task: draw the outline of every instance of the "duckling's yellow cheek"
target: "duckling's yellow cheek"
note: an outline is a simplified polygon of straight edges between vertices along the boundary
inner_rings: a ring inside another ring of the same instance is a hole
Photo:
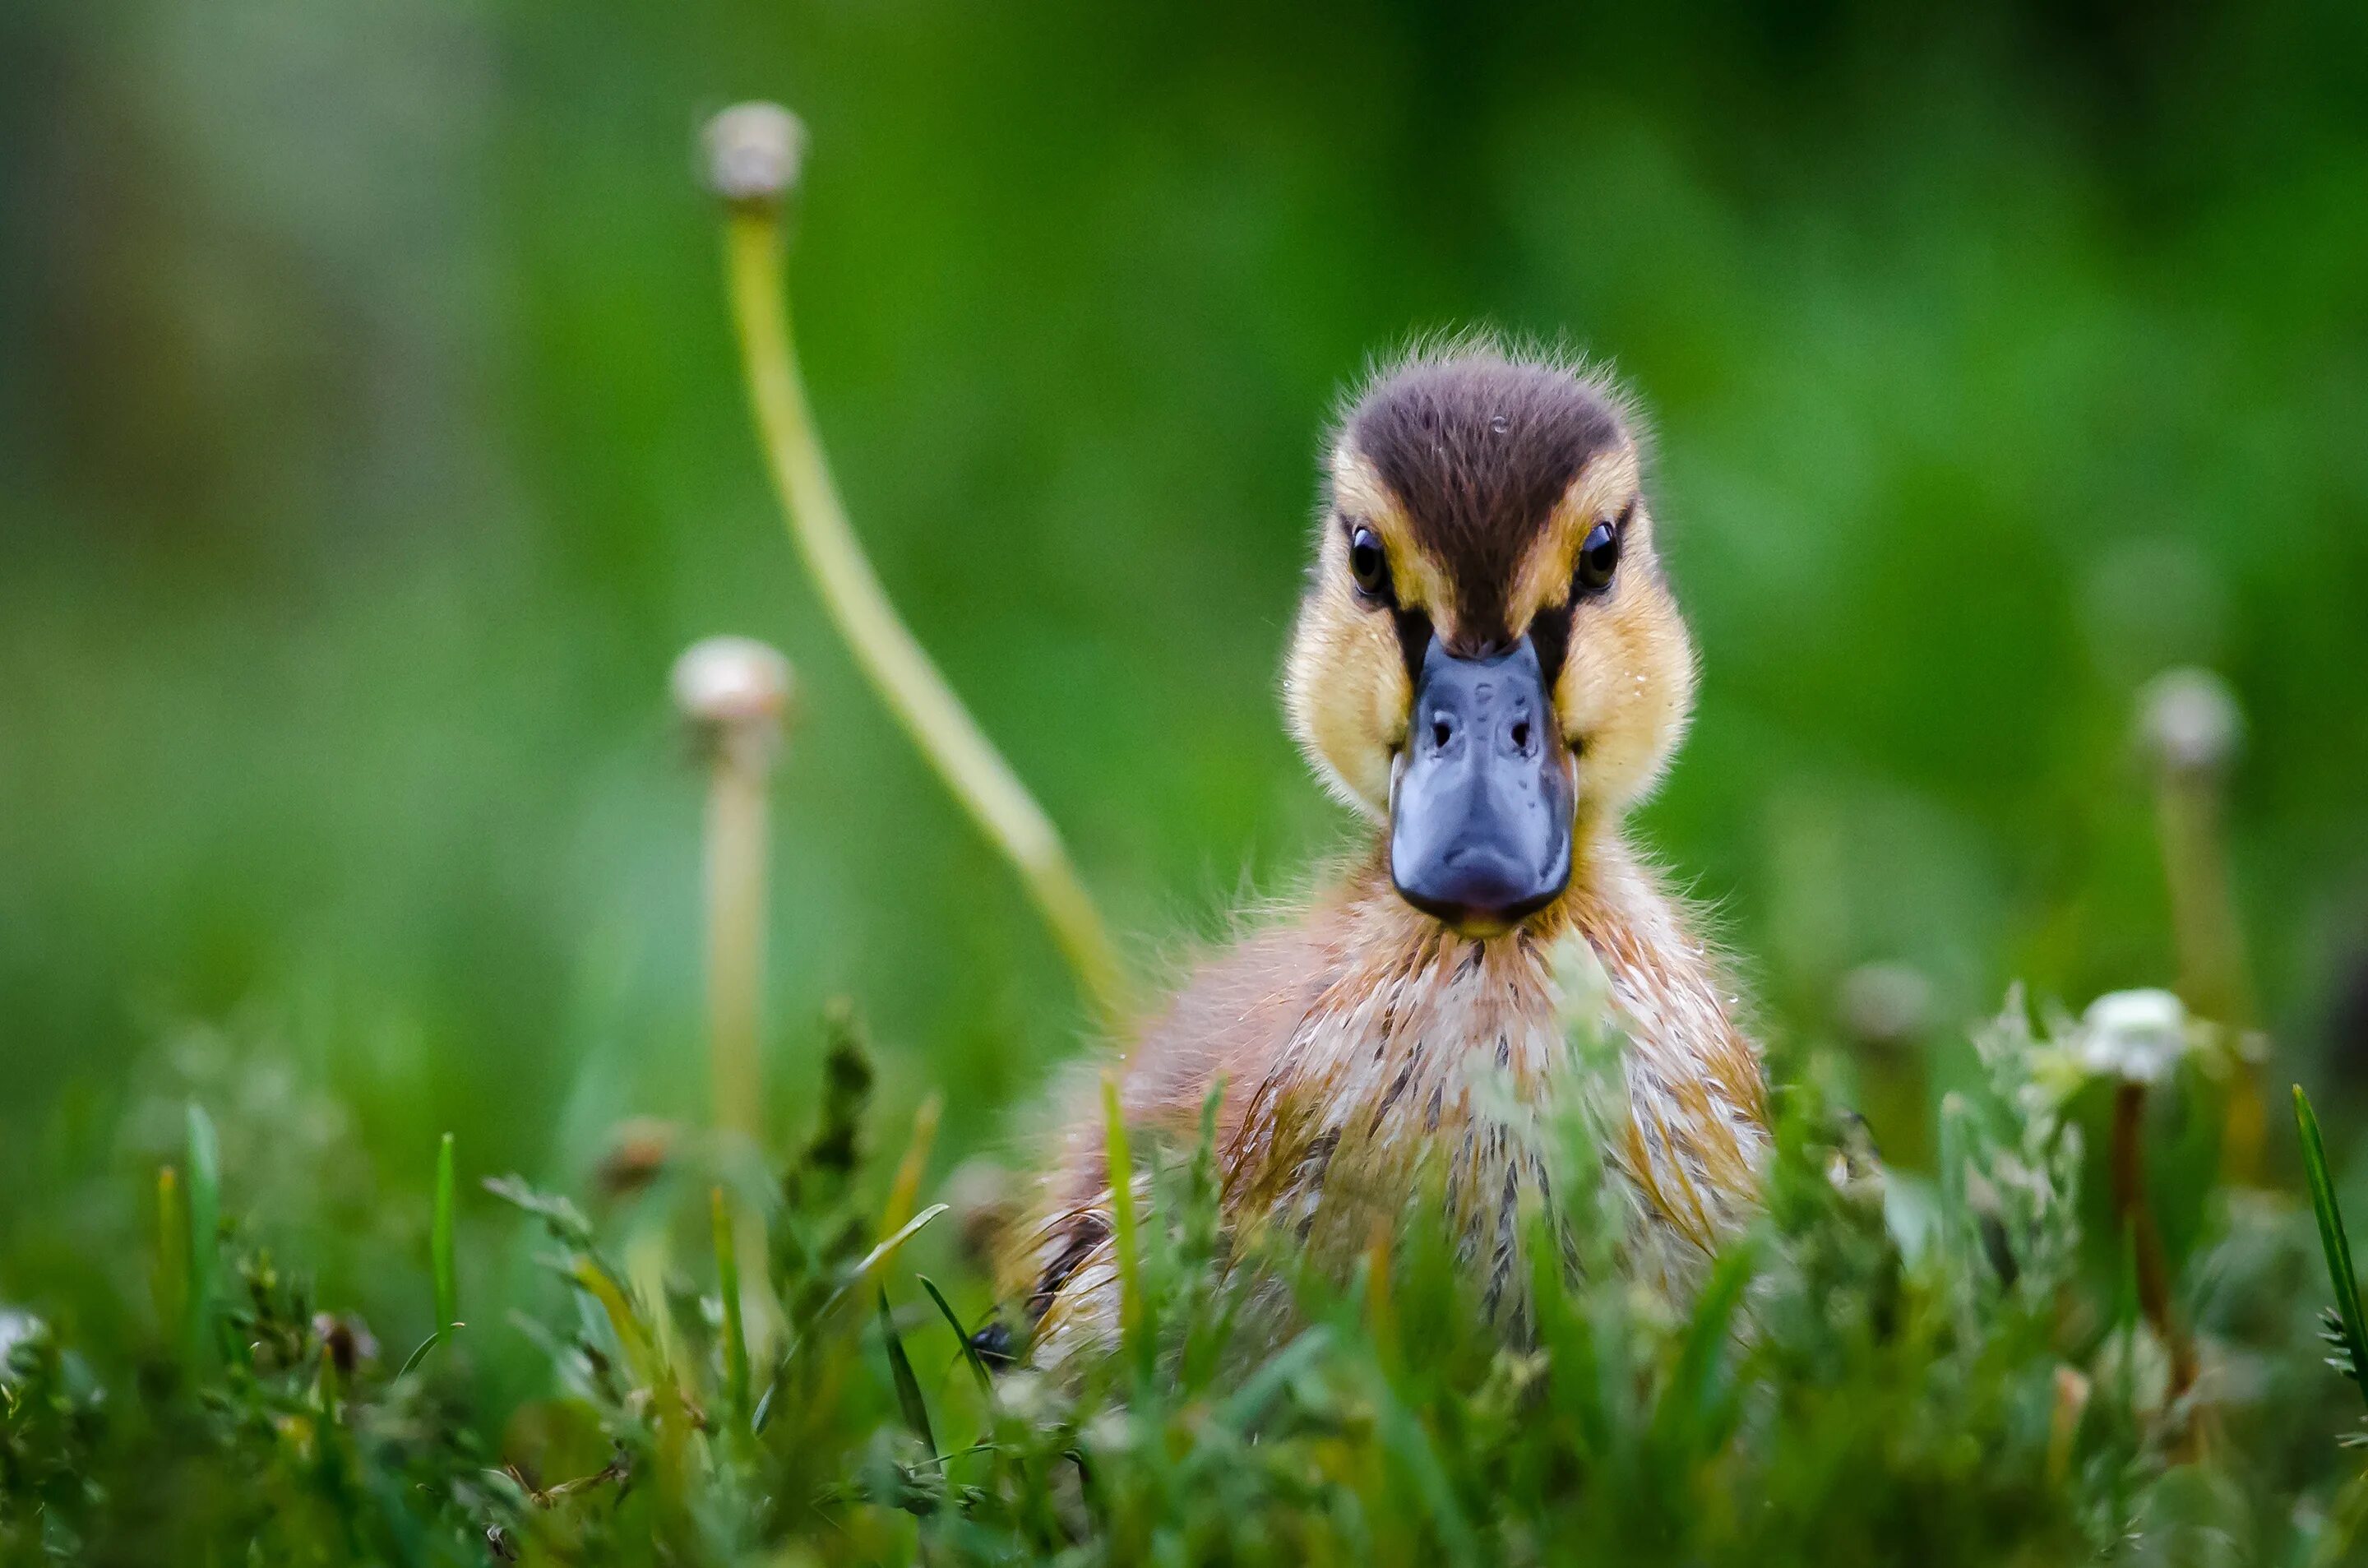
[[[1386,618],[1340,594],[1318,588],[1304,608],[1286,667],[1285,698],[1293,733],[1313,765],[1345,801],[1376,816],[1386,812],[1391,751],[1404,733],[1411,692]]]
[[[1555,700],[1565,737],[1578,756],[1578,792],[1583,808],[1617,812],[1634,803],[1651,789],[1680,740],[1691,708],[1693,680],[1691,644],[1673,608],[1663,597],[1604,606],[1601,615],[1582,615],[1555,688]]]

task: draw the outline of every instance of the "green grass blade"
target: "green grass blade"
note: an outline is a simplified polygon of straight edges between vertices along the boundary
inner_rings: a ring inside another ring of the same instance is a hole
[[[933,1205],[914,1217],[893,1234],[873,1247],[849,1272],[849,1283],[860,1283],[885,1263],[908,1240],[933,1221],[949,1210],[950,1205],[941,1202]]]
[[[1448,1560],[1459,1565],[1479,1562],[1478,1543],[1429,1433],[1417,1414],[1399,1399],[1385,1381],[1376,1381],[1375,1428],[1383,1447],[1419,1502]]]
[[[722,1303],[724,1370],[728,1405],[734,1431],[746,1430],[749,1415],[749,1360],[744,1324],[740,1275],[732,1217],[722,1186],[711,1187],[711,1213]]]
[[[1144,1303],[1131,1153],[1120,1091],[1115,1075],[1106,1075],[1102,1084],[1106,1123],[1106,1165],[1111,1200],[1114,1253],[1121,1290],[1121,1342],[1139,1359],[1144,1356]]]
[[[220,1251],[220,1164],[218,1138],[212,1122],[203,1108],[192,1100],[186,1110],[188,1179],[187,1194],[188,1233],[188,1286],[186,1335],[190,1356],[205,1356],[211,1341],[213,1281]]]
[[[1215,1418],[1222,1426],[1238,1435],[1246,1435],[1286,1385],[1331,1349],[1332,1332],[1320,1323],[1305,1331],[1272,1357],[1217,1407]]]
[[[2368,1318],[2364,1318],[2349,1243],[2336,1199],[2322,1137],[2315,1112],[2301,1086],[2294,1086],[2296,1117],[2310,1194],[2339,1314],[2357,1381],[2368,1396]]]
[[[188,1219],[177,1168],[168,1165],[160,1167],[157,1176],[157,1233],[156,1306],[160,1331],[168,1338],[186,1324],[190,1290],[190,1255]]]
[[[940,1202],[922,1211],[875,1247],[842,1277],[841,1281],[824,1303],[816,1318],[829,1318],[872,1278],[875,1273],[915,1234],[950,1209],[950,1205]]]
[[[882,1333],[899,1406],[907,1426],[918,1436],[933,1458],[938,1452],[922,1392],[896,1326],[885,1290],[879,1295],[879,1312]]]
[[[971,1340],[971,1335],[937,1285],[927,1276],[917,1276],[918,1281],[952,1330],[983,1394],[991,1400],[993,1393],[992,1376]]]
[[[431,1334],[417,1346],[404,1359],[396,1375],[397,1381],[409,1375],[442,1340],[443,1335],[439,1334]]]
[[[447,1132],[441,1138],[438,1156],[431,1234],[431,1246],[437,1334],[440,1336],[459,1326],[455,1232],[455,1146],[453,1134]]]
[[[1720,1255],[1698,1299],[1654,1422],[1656,1435],[1677,1453],[1691,1457],[1706,1452],[1724,1437],[1722,1370],[1733,1338],[1733,1322],[1758,1267],[1756,1249],[1746,1240]]]

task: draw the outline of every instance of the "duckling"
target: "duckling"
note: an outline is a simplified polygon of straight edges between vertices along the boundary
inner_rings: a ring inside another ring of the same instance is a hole
[[[1687,727],[1696,682],[1694,653],[1660,563],[1630,409],[1610,384],[1573,365],[1470,342],[1417,352],[1371,380],[1337,426],[1282,687],[1290,728],[1322,782],[1368,822],[1368,842],[1306,906],[1204,960],[1139,1037],[1121,1080],[1123,1117],[1189,1142],[1211,1092],[1222,1085],[1215,1140],[1222,1218],[1228,1226],[1286,1224],[1313,1254],[1345,1263],[1368,1244],[1377,1218],[1405,1212],[1424,1159],[1440,1159],[1460,1255],[1495,1301],[1519,1275],[1516,1214],[1525,1193],[1544,1198],[1545,1165],[1520,1108],[1547,1104],[1568,1061],[1555,951],[1575,937],[1600,960],[1623,1046],[1628,1115],[1609,1153],[1666,1256],[1699,1259],[1751,1213],[1768,1137],[1764,1079],[1721,963],[1622,823],[1661,777]],[[1117,1284],[1099,1105],[1073,1119],[1030,1219],[1015,1229],[1005,1272],[1033,1324],[1033,1357],[1055,1364],[1115,1333]]]

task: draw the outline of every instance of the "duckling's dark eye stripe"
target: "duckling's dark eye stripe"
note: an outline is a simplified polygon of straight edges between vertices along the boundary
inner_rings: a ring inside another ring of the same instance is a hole
[[[1556,608],[1551,608],[1538,615],[1531,626],[1529,634],[1539,659],[1543,687],[1549,693],[1554,689],[1566,655],[1576,606],[1567,603]]]
[[[1391,608],[1401,653],[1411,686],[1419,684],[1420,675],[1434,633],[1430,618],[1421,610],[1400,608],[1394,604]]]

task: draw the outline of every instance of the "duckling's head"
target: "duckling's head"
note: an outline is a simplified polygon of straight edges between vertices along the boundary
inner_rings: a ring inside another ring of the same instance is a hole
[[[1564,363],[1464,346],[1418,353],[1374,378],[1349,407],[1333,443],[1313,568],[1287,663],[1284,691],[1292,729],[1312,763],[1343,799],[1386,824],[1393,881],[1408,902],[1467,935],[1490,936],[1515,926],[1563,893],[1590,838],[1647,794],[1682,736],[1695,685],[1692,648],[1657,560],[1636,439],[1611,387]]]

